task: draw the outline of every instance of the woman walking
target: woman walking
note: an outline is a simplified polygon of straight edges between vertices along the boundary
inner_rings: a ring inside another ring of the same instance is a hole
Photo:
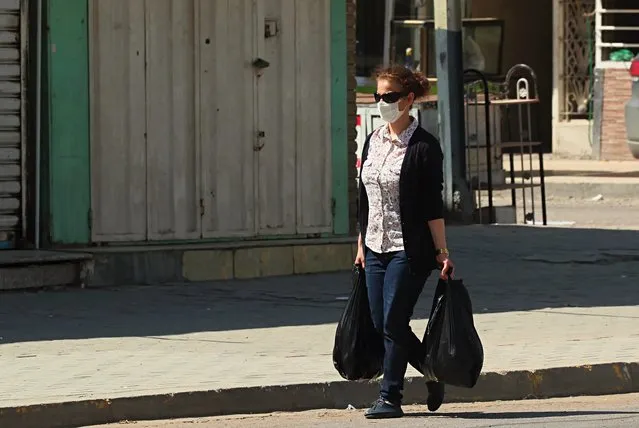
[[[415,100],[427,94],[429,90],[429,83],[425,76],[401,66],[396,66],[378,72],[375,97],[381,117],[386,123],[367,137],[361,157],[359,215],[360,232],[355,263],[364,267],[372,316],[375,328],[383,334],[385,350],[380,398],[364,413],[368,419],[395,418],[404,416],[401,407],[404,378],[408,363],[421,372],[426,350],[409,326],[415,305],[432,270],[441,269],[441,277],[446,279],[454,267],[447,248],[443,210],[443,154],[437,139],[418,125],[417,121],[408,114]],[[435,412],[444,400],[444,385],[436,382],[428,382],[428,409]]]

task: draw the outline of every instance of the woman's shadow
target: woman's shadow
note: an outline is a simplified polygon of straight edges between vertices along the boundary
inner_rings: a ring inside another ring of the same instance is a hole
[[[519,419],[559,418],[560,417],[597,416],[628,416],[639,415],[639,411],[594,411],[530,411],[502,412],[481,412],[439,413],[423,412],[407,413],[406,416],[411,418],[432,417],[434,416],[444,418],[481,420],[488,419],[500,420]]]

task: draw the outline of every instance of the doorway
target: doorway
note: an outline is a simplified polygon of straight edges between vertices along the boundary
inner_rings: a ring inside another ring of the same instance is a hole
[[[92,0],[91,21],[93,241],[125,241],[305,235],[332,231],[330,28],[330,0]]]

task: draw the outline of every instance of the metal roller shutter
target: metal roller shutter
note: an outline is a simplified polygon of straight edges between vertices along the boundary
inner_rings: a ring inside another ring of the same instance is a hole
[[[0,0],[0,246],[21,237],[23,201],[23,145],[22,130],[23,92],[22,75],[23,67],[21,43],[21,6],[24,0]]]

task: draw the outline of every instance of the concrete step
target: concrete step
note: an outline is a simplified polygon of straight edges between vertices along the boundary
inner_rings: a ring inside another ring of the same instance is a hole
[[[495,224],[517,224],[517,213],[515,207],[508,205],[493,205],[493,216]],[[490,224],[490,210],[486,203],[481,208],[476,208],[474,214],[474,220],[476,224]]]
[[[573,178],[559,177],[547,177],[545,182],[546,196],[549,199],[590,199],[602,194],[605,198],[617,199],[634,199],[639,198],[639,181],[601,180],[580,179],[583,181]],[[494,190],[495,196],[504,193],[510,194],[510,190]],[[541,190],[537,186],[535,193],[540,195]],[[539,184],[539,180],[536,176],[533,182]],[[521,180],[516,179],[516,184],[521,184]],[[517,194],[521,194],[521,189],[518,189]],[[511,182],[507,178],[506,183]],[[482,193],[487,194],[486,189]],[[527,183],[531,183],[528,179]]]
[[[151,285],[238,279],[247,279],[298,274],[310,274],[350,270],[357,251],[355,237],[335,238],[242,241],[214,243],[141,245],[92,247],[78,250],[92,254],[95,264],[87,283],[87,287],[107,287],[125,285]]]
[[[91,254],[82,253],[32,250],[10,250],[8,251],[0,251],[0,291],[34,289],[47,288],[61,286],[83,286],[93,270],[93,260]]]
[[[554,159],[550,157],[544,157],[545,171],[546,192],[548,196],[560,199],[590,199],[600,194],[607,198],[620,199],[633,199],[639,197],[639,161],[626,161],[610,162],[586,160],[572,160]],[[516,182],[521,183],[521,162],[517,156],[514,163],[515,169]],[[533,174],[535,183],[539,182],[538,164],[534,158],[533,165]],[[508,157],[504,157],[504,169],[506,169],[506,182],[510,182]],[[529,169],[529,164],[526,157],[524,164],[524,169]]]

